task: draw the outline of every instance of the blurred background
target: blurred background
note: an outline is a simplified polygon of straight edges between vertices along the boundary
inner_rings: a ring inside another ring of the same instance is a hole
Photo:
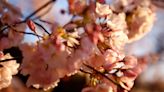
[[[128,45],[128,51],[131,55],[132,54],[142,57],[143,56],[148,56],[148,64],[147,68],[139,77],[136,81],[134,86],[132,92],[164,92],[164,7],[158,7],[156,10],[156,20],[152,29],[150,33],[149,33],[144,37],[141,39],[140,40]],[[164,3],[163,4],[164,6]]]
[[[145,57],[148,61],[148,65],[145,71],[139,76],[135,82],[135,86],[133,88],[131,92],[164,92],[164,7],[164,3],[154,3],[158,6],[156,9],[156,20],[153,27],[151,32],[150,32],[144,37],[138,41],[131,43],[126,46],[126,48],[129,48],[125,51],[129,54],[135,55],[141,58],[141,59],[145,59]],[[51,22],[56,21],[61,25],[63,25],[65,24],[71,19],[72,15],[69,15],[68,12],[68,5],[66,1],[67,0],[57,0],[55,3],[55,4],[49,6],[41,12],[40,13],[40,14],[48,10],[50,11],[44,16],[41,18],[44,19],[51,20]],[[11,3],[19,7],[20,7],[21,10],[25,18],[27,16],[32,12],[35,11],[35,10],[49,0],[43,0],[38,2],[38,0],[9,0]],[[0,92],[38,92],[38,91],[38,90],[26,88],[22,81],[15,77],[11,86],[8,88],[1,91]],[[27,42],[31,43],[36,41],[38,39],[33,36],[26,35],[24,41]],[[67,13],[64,14],[60,14],[61,10],[63,10]],[[82,81],[78,81],[76,85],[79,83],[80,85]],[[67,91],[57,91],[59,92],[69,92]],[[18,91],[14,91],[12,90],[13,88]],[[78,78],[77,76],[72,77],[75,78],[73,77]],[[25,31],[29,31],[28,29]],[[39,92],[43,92],[41,91],[39,91]],[[56,91],[52,91],[55,92],[57,92]]]

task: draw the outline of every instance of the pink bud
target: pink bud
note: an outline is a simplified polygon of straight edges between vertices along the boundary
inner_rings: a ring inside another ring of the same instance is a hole
[[[34,33],[35,31],[35,25],[33,21],[31,20],[27,20],[27,24],[31,31],[32,30]]]

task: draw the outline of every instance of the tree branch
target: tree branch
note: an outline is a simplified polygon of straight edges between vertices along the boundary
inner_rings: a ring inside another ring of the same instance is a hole
[[[21,59],[23,57],[13,57],[13,58],[2,60],[0,60],[0,62],[4,62],[14,60]]]
[[[26,21],[39,12],[50,4],[56,1],[57,0],[51,0],[49,1],[39,8],[35,11],[25,18],[25,22]]]
[[[111,79],[107,76],[100,72],[94,68],[88,65],[83,63],[84,65],[92,70],[98,74],[102,76],[110,81],[119,87],[121,87],[122,88],[119,83],[116,82]]]
[[[41,28],[50,36],[51,34],[40,24],[36,22],[34,22],[35,24]]]

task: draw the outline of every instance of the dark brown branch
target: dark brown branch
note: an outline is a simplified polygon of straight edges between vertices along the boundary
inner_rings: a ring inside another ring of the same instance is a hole
[[[92,75],[92,73],[85,71],[82,69],[80,69],[81,72]]]
[[[12,26],[16,26],[18,23],[17,23],[12,25],[6,25],[1,31],[0,29],[0,33],[1,35],[3,31],[9,28],[12,28],[15,32],[19,32],[19,33],[33,35],[38,37],[45,38],[41,36],[40,35],[28,32],[24,32],[15,30]],[[37,26],[41,27],[48,35],[51,35],[42,25],[36,22],[34,22]],[[20,24],[25,22],[23,21],[21,22],[19,22]]]
[[[45,38],[40,35],[33,33],[29,32],[25,32],[14,30],[16,32],[24,34],[33,35],[41,38],[43,39]]]
[[[54,24],[46,20],[40,19],[39,20],[39,21],[46,23],[50,25]]]
[[[123,87],[119,86],[121,85],[111,79],[109,77],[98,71],[94,68],[86,64],[84,64],[84,65],[92,70],[96,73],[102,76],[110,81],[116,85],[122,88]]]
[[[39,12],[50,4],[56,1],[57,0],[51,0],[49,1],[35,11],[25,18],[25,20],[15,23],[11,25],[5,25],[3,29],[0,30],[0,34],[5,30],[9,28],[11,27],[9,26],[17,26],[15,25],[24,23],[33,16]],[[42,28],[43,28],[43,27],[42,26]],[[45,28],[44,27],[44,29],[45,29]]]
[[[43,39],[45,38],[40,35],[33,33],[20,31],[15,30],[12,26],[9,25],[9,28],[13,29],[13,31],[24,34],[35,35],[33,36],[41,37]]]
[[[7,29],[8,29],[8,26],[4,26],[0,31],[0,35],[1,34]]]
[[[39,8],[35,11],[25,18],[25,22],[26,21],[39,12],[50,4],[56,1],[57,0],[51,0],[49,1]]]
[[[0,34],[5,30],[9,28],[11,27],[9,26],[16,26],[20,24],[27,22],[25,21],[20,21],[18,22],[17,22],[13,24],[10,25],[6,24],[4,26],[2,30],[0,30]]]
[[[46,11],[42,14],[38,16],[31,20],[41,19],[40,18],[44,16],[52,9],[53,5],[51,5],[49,9],[46,10],[48,11]]]
[[[0,60],[0,62],[4,62],[8,61],[15,60],[22,58],[23,57],[16,57],[8,59]]]
[[[41,28],[50,36],[51,34],[40,24],[36,22],[34,22],[35,24]]]
[[[10,25],[6,24],[8,25],[4,25],[3,29],[0,30],[0,34],[4,32],[2,31],[4,31],[12,26],[15,26],[19,24],[25,23],[27,21],[21,21],[14,24]]]

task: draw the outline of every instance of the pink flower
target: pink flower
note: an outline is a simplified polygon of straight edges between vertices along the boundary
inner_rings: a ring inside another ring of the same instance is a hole
[[[123,50],[124,47],[128,40],[128,38],[126,34],[122,31],[115,31],[117,32],[112,32],[109,38],[109,42],[107,43],[112,49],[117,50]]]
[[[101,4],[97,2],[96,5],[96,9],[95,10],[98,15],[103,16],[108,15],[112,13],[112,11],[109,7],[109,5],[105,4]]]
[[[87,32],[89,36],[95,45],[96,44],[98,43],[98,41],[103,42],[104,42],[104,37],[102,33],[101,32],[101,26],[94,24],[86,24],[86,28],[85,26]]]
[[[11,83],[12,79],[12,76],[17,74],[18,72],[19,64],[15,62],[17,61],[15,60],[11,60],[4,62],[0,62],[1,67],[0,68],[0,89],[8,87]],[[11,58],[10,54],[3,55],[2,51],[1,53],[0,60],[11,59],[12,57]]]

